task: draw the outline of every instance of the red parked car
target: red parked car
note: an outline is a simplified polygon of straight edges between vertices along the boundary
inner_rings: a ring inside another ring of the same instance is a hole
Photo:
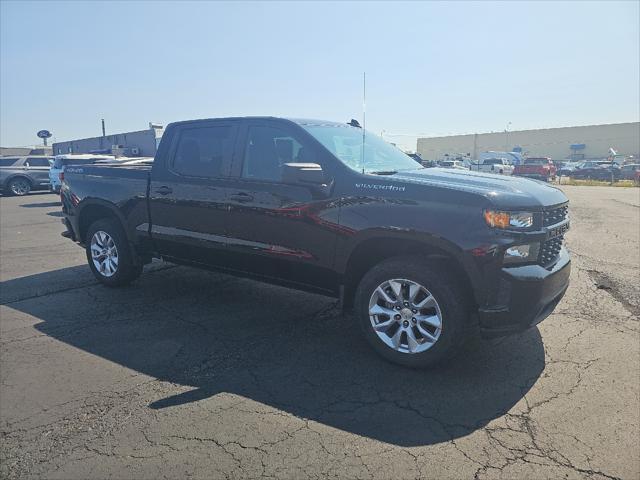
[[[513,175],[539,179],[546,181],[555,180],[557,171],[556,167],[551,159],[546,157],[532,157],[524,159],[524,164],[516,165],[514,170]]]

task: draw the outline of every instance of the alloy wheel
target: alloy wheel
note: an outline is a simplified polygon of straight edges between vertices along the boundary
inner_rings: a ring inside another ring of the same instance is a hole
[[[414,281],[406,279],[394,279],[383,282],[376,288],[370,298],[369,305],[369,315],[372,328],[378,337],[389,347],[401,353],[412,354],[424,352],[433,346],[440,337],[442,330],[442,313],[437,301],[431,293],[422,285]]]
[[[111,277],[117,272],[118,266],[118,253],[117,248],[113,239],[109,234],[103,231],[96,231],[92,237],[90,247],[92,259],[94,266],[99,273],[106,277]]]
[[[23,179],[16,179],[11,182],[11,191],[14,195],[19,196],[26,195],[30,190],[30,185],[28,181]]]

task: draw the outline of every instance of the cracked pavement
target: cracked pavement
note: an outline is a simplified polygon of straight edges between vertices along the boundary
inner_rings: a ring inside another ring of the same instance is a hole
[[[278,478],[463,478],[488,479],[543,478],[640,479],[640,265],[640,190],[635,188],[563,187],[571,201],[572,228],[566,240],[573,255],[572,286],[554,313],[539,326],[520,335],[489,342],[473,340],[453,362],[428,371],[411,371],[385,363],[368,348],[351,319],[340,314],[334,300],[214,273],[154,263],[132,287],[112,291],[96,284],[85,263],[84,252],[62,236],[56,195],[34,194],[24,198],[0,198],[0,478]]]

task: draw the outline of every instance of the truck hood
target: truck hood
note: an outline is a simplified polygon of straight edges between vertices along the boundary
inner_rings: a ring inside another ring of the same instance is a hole
[[[478,172],[439,168],[431,168],[402,171],[386,178],[394,181],[443,188],[481,195],[498,208],[511,209],[539,209],[543,207],[566,202],[567,198],[561,190],[544,182],[524,178]]]

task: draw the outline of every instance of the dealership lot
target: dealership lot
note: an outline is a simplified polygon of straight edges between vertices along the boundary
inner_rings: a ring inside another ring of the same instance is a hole
[[[187,476],[225,478],[268,476],[283,478],[335,477],[346,478],[639,478],[640,379],[640,190],[636,188],[565,187],[571,202],[572,229],[567,240],[573,255],[572,285],[556,312],[535,330],[492,342],[473,341],[452,364],[427,371],[412,371],[387,364],[369,349],[349,317],[341,315],[334,300],[214,273],[156,263],[131,287],[112,291],[97,284],[89,270],[82,250],[63,237],[57,197],[49,194],[0,198],[1,233],[0,308],[0,475],[4,478],[174,478]]]

